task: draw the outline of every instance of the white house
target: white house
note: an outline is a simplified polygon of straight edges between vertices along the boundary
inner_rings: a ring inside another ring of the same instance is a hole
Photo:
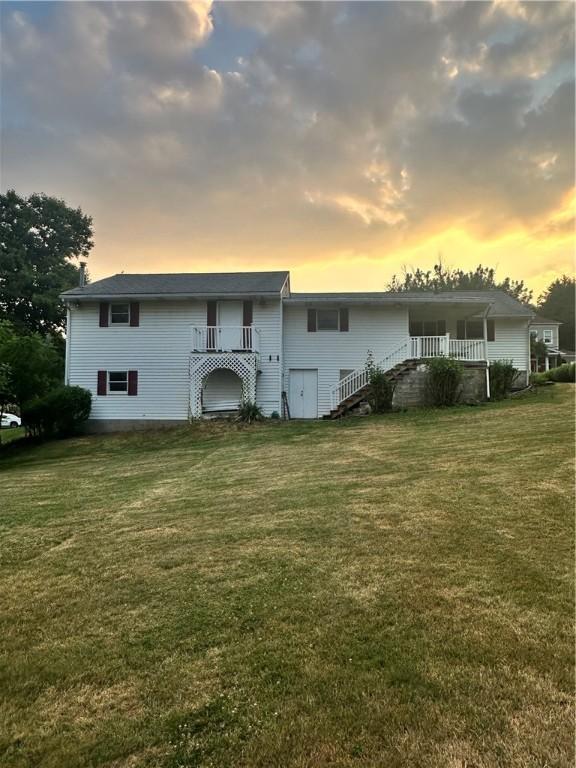
[[[519,371],[519,385],[525,385],[530,369],[530,309],[501,291],[458,291],[446,293],[292,293],[289,272],[117,275],[67,291],[62,297],[68,306],[66,382],[88,388],[93,394],[92,429],[122,429],[154,424],[174,424],[205,415],[235,410],[243,398],[256,402],[267,416],[275,412],[300,419],[336,415],[360,401],[366,381],[365,365],[368,353],[395,377],[397,403],[407,406],[418,401],[418,373],[425,358],[447,354],[462,360],[475,382],[475,397],[486,397],[488,390],[487,368],[492,360],[509,359]]]

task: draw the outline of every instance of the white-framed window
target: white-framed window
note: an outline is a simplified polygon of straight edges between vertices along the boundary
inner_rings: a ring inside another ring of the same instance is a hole
[[[130,303],[110,303],[110,325],[116,325],[120,324],[127,325],[130,323]]]
[[[538,330],[534,329],[531,329],[530,332],[531,336],[536,340],[538,339]]]
[[[317,331],[339,331],[339,313],[338,309],[317,309]]]
[[[128,394],[128,371],[108,371],[108,394]]]
[[[542,333],[543,333],[543,340],[545,344],[552,344],[553,340],[553,331],[550,329],[544,329]]]

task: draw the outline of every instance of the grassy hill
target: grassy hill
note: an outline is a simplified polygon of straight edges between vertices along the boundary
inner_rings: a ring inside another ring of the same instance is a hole
[[[325,767],[520,768],[573,765],[573,387],[558,385],[517,400],[489,406],[315,423],[271,423],[246,429],[202,424],[169,432],[73,439],[5,455],[0,461],[1,494],[0,515],[0,765],[11,767],[70,768],[92,766],[123,768],[195,766],[282,768]]]

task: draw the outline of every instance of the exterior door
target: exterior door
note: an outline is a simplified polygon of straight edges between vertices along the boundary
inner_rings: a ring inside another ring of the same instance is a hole
[[[318,413],[317,402],[318,380],[318,374],[317,369],[290,369],[289,374],[289,392],[290,414],[292,418],[317,418]]]
[[[220,327],[220,344],[219,348],[225,350],[238,350],[243,348],[242,339],[243,307],[242,301],[220,301],[218,304],[218,324]]]

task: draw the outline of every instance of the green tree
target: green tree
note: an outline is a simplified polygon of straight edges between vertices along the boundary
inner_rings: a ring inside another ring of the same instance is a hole
[[[518,281],[507,277],[502,280],[496,280],[496,272],[494,268],[478,265],[475,270],[467,271],[445,267],[442,263],[437,263],[432,270],[425,271],[418,268],[411,272],[405,269],[401,278],[394,275],[386,289],[394,292],[417,291],[427,291],[480,290],[497,289],[505,292],[525,304],[530,304],[532,293],[522,281]]]
[[[559,329],[559,343],[562,350],[572,351],[576,348],[575,335],[575,302],[576,280],[564,275],[551,283],[538,300],[538,310],[546,317],[563,323]]]
[[[4,383],[4,394],[7,404],[13,402],[22,409],[25,403],[37,396],[41,396],[63,381],[63,360],[57,349],[55,338],[38,334],[19,335],[7,321],[0,321],[0,364],[7,373]]]
[[[65,308],[59,297],[60,293],[77,285],[79,266],[73,261],[87,256],[92,248],[92,220],[79,209],[72,209],[61,200],[41,194],[34,194],[27,198],[20,197],[14,190],[0,196],[0,319],[10,319],[18,332],[61,334],[65,323]]]

